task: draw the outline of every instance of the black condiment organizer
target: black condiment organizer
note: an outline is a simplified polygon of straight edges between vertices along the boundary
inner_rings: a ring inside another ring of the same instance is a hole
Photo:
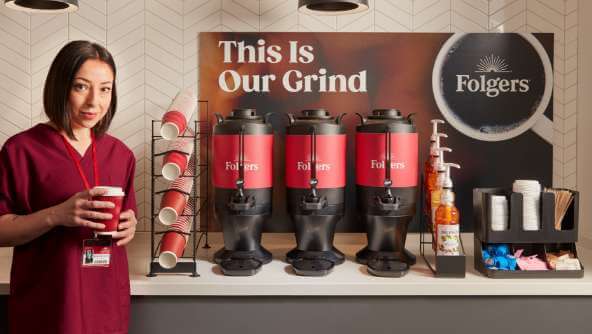
[[[555,242],[559,243],[576,242],[578,234],[578,223],[579,193],[576,191],[572,191],[574,198],[563,219],[562,227],[567,227],[566,229],[556,230],[554,224],[554,212],[555,200],[552,193],[546,192],[541,192],[540,211],[541,225],[539,230],[535,231],[527,231],[523,230],[523,197],[521,193],[513,193],[503,188],[477,188],[473,190],[473,201],[475,228],[475,235],[480,240],[489,243],[546,243]],[[502,231],[493,231],[491,228],[491,197],[494,195],[503,195],[509,198],[509,229]]]
[[[462,240],[462,235],[459,235],[461,246],[460,250],[462,254],[455,256],[445,256],[434,254],[435,262],[431,262],[426,255],[426,247],[432,250],[433,234],[429,231],[430,217],[424,213],[425,197],[425,186],[423,176],[421,182],[420,210],[419,214],[420,220],[420,253],[433,275],[438,278],[464,278],[466,273],[466,257],[464,247]]]
[[[584,267],[580,261],[581,270],[541,270],[527,271],[517,270],[513,271],[505,270],[497,270],[489,269],[485,266],[482,253],[483,247],[487,244],[475,238],[474,241],[474,249],[475,269],[490,278],[498,279],[527,278],[582,278],[584,275]],[[572,252],[575,257],[579,259],[575,243],[544,244],[536,243],[519,244],[511,244],[511,251],[512,253],[519,249],[525,249],[524,255],[528,256],[536,253],[541,260],[547,262],[547,253],[562,250],[568,250]]]
[[[209,181],[208,163],[209,159],[209,149],[203,154],[197,150],[201,143],[205,143],[205,147],[209,147],[210,129],[208,106],[208,102],[199,100],[198,103],[204,103],[206,116],[204,121],[194,121],[194,135],[180,134],[179,138],[192,138],[194,142],[193,156],[195,160],[195,170],[189,175],[180,177],[194,178],[194,185],[187,201],[193,201],[194,209],[189,215],[191,219],[191,229],[188,235],[188,242],[185,250],[175,267],[168,269],[161,266],[158,261],[162,237],[168,230],[158,223],[158,211],[156,207],[157,198],[167,190],[156,191],[156,181],[163,177],[157,170],[157,157],[165,155],[169,151],[157,152],[157,142],[164,141],[159,132],[161,120],[152,120],[151,155],[151,186],[150,229],[151,254],[148,277],[154,277],[161,273],[188,274],[192,277],[199,277],[197,270],[197,248],[204,242],[203,248],[210,248],[208,241],[208,225],[209,219],[208,200],[209,188],[204,194],[198,190],[200,177],[204,176]],[[201,214],[205,215],[205,223],[199,224]],[[206,181],[207,188],[210,184]]]
[[[578,278],[583,277],[584,268],[580,261],[581,270],[559,271],[555,270],[539,271],[522,271],[494,270],[486,268],[483,261],[482,250],[487,244],[498,243],[509,244],[512,250],[523,248],[526,253],[535,249],[542,250],[543,254],[539,254],[541,259],[546,261],[546,253],[558,248],[570,250],[577,258],[576,243],[578,238],[579,202],[579,192],[570,190],[574,197],[562,221],[562,230],[555,229],[555,199],[553,193],[547,192],[541,192],[540,209],[540,225],[538,231],[528,231],[523,229],[523,195],[519,193],[514,193],[505,188],[474,188],[473,193],[473,214],[475,225],[474,243],[475,263],[475,268],[488,277],[493,278]],[[496,231],[491,229],[491,199],[492,195],[503,195],[508,198],[509,220],[508,230]]]

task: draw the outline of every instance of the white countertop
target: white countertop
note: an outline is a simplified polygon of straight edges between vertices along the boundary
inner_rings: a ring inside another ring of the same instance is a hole
[[[335,246],[346,254],[347,259],[345,263],[336,267],[327,277],[303,277],[295,275],[288,264],[283,261],[286,253],[295,246],[295,242],[292,234],[264,234],[263,245],[273,253],[274,258],[272,262],[264,266],[258,274],[248,277],[233,277],[223,276],[217,266],[211,262],[212,255],[221,245],[221,233],[210,233],[210,241],[212,249],[199,249],[197,267],[200,277],[192,277],[180,274],[161,274],[156,277],[147,277],[149,261],[149,233],[139,233],[128,249],[132,295],[183,295],[206,296],[305,296],[324,295],[328,296],[359,295],[375,296],[474,295],[592,295],[592,275],[589,271],[592,266],[592,249],[586,248],[578,243],[578,253],[583,264],[588,270],[582,279],[489,279],[475,270],[473,265],[472,234],[462,234],[466,252],[467,269],[466,278],[435,278],[419,254],[419,234],[409,234],[406,247],[417,256],[417,264],[413,266],[407,275],[401,278],[390,278],[376,277],[368,274],[365,267],[354,262],[354,254],[364,246],[365,238],[363,234],[337,234],[335,241]],[[11,249],[0,248],[0,294],[8,294]]]

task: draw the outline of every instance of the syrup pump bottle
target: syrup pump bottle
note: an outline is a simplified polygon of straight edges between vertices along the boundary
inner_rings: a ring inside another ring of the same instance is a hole
[[[432,231],[435,225],[435,212],[440,205],[440,201],[442,189],[445,179],[445,170],[446,170],[444,158],[444,152],[452,152],[452,148],[444,147],[437,148],[438,156],[435,166],[437,178],[432,190],[430,194],[430,220]]]
[[[430,195],[433,190],[435,184],[437,179],[437,173],[436,164],[438,159],[439,153],[437,149],[440,147],[440,138],[445,138],[449,137],[446,134],[437,132],[438,124],[442,124],[445,122],[436,118],[431,121],[433,127],[433,131],[430,140],[430,156],[428,160],[426,160],[424,167],[424,181],[425,179],[424,188],[425,197],[424,210],[424,214],[429,217],[431,212],[430,213],[430,208],[431,202]]]
[[[455,205],[455,196],[453,190],[453,183],[451,178],[450,169],[452,167],[460,169],[460,165],[452,163],[445,163],[445,178],[443,184],[439,208],[435,212],[436,220],[435,231],[437,243],[436,254],[447,256],[456,256],[460,255],[461,247],[460,235],[459,212]]]

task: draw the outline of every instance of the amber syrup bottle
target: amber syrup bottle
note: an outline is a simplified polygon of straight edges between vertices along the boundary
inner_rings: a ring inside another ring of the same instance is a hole
[[[455,201],[452,181],[450,177],[450,167],[460,168],[459,164],[445,163],[446,172],[442,190],[440,204],[435,213],[436,218],[435,221],[436,252],[437,255],[452,256],[456,256],[460,255],[461,249],[460,233],[459,212],[455,205]]]

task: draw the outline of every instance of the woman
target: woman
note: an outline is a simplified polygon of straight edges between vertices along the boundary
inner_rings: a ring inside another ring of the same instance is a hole
[[[133,153],[121,142],[105,133],[116,113],[115,65],[111,54],[99,45],[84,41],[74,41],[64,46],[52,63],[45,84],[43,102],[49,122],[37,125],[8,139],[0,152],[0,246],[14,246],[10,283],[9,316],[11,333],[110,333],[127,333],[130,301],[128,266],[124,245],[130,242],[134,236],[137,221],[135,217],[136,206],[133,186],[135,163]],[[96,240],[94,232],[105,228],[101,221],[112,216],[96,210],[114,206],[109,202],[92,200],[103,193],[94,186],[118,186],[125,191],[118,232],[113,235],[114,242],[105,248],[110,254],[109,264],[88,266],[83,247]]]

